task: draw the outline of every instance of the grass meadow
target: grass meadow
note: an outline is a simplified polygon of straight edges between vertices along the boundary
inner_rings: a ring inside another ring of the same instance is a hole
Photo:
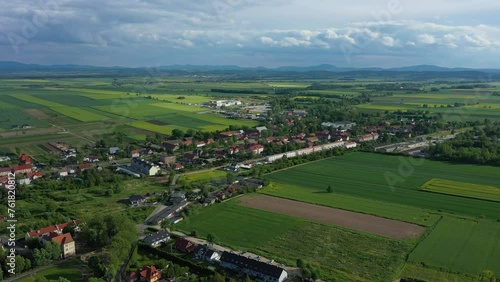
[[[403,267],[406,254],[416,242],[394,240],[368,234],[355,232],[330,225],[322,224],[270,212],[244,207],[238,204],[238,199],[233,199],[220,204],[216,204],[204,209],[180,223],[175,227],[188,233],[194,230],[203,238],[212,233],[216,237],[218,242],[239,250],[247,250],[289,265],[294,265],[299,257],[320,271],[320,276],[327,281],[388,281],[394,278],[395,274]]]

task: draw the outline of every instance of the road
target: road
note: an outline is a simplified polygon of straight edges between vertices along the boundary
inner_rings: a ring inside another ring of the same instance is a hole
[[[126,269],[126,267],[129,263],[129,262],[132,257],[137,244],[137,242],[134,242],[134,243],[132,246],[128,256],[127,259],[124,260],[124,262],[121,267],[114,279],[113,278],[112,282],[116,282],[127,281],[126,279],[121,279],[125,277],[124,273]]]

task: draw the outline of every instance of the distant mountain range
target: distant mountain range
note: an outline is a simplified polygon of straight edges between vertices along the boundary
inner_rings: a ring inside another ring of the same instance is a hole
[[[234,65],[177,65],[154,67],[152,68],[164,71],[242,71],[248,70],[257,71],[268,71],[291,72],[341,72],[364,71],[384,71],[407,72],[455,72],[472,71],[495,72],[500,72],[500,69],[482,69],[460,68],[449,68],[430,65],[422,65],[394,68],[362,68],[340,67],[328,64],[302,67],[300,66],[284,66],[275,68],[257,67],[253,68],[241,67]],[[10,61],[0,61],[0,71],[5,72],[21,72],[40,71],[44,72],[57,71],[84,71],[121,70],[128,70],[149,69],[146,67],[139,67],[135,68],[115,66],[111,67],[104,67],[85,65],[76,65],[72,64],[60,65],[49,65],[27,64]]]

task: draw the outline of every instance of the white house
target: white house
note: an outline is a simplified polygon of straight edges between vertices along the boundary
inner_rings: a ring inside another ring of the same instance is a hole
[[[6,156],[0,156],[0,162],[10,161],[12,159],[10,157]]]
[[[161,245],[161,244],[169,241],[170,239],[170,234],[165,230],[160,230],[160,231],[146,235],[142,240],[144,242],[149,245],[153,247],[157,247]]]
[[[345,144],[346,149],[349,149],[357,147],[357,143],[353,142],[349,142]]]
[[[221,266],[238,272],[242,272],[252,277],[256,278],[257,281],[276,282],[282,282],[288,277],[288,273],[282,268],[274,265],[259,261],[236,254],[227,252],[223,252],[219,261]]]

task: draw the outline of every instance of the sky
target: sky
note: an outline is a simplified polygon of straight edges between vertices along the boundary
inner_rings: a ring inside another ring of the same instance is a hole
[[[394,67],[429,64],[447,67],[500,68],[500,1],[492,0],[286,0],[55,0],[20,1],[0,0],[0,60],[50,65],[55,64],[72,64],[133,67],[183,64],[202,65],[236,65],[246,67],[306,66],[328,64],[345,67]]]

